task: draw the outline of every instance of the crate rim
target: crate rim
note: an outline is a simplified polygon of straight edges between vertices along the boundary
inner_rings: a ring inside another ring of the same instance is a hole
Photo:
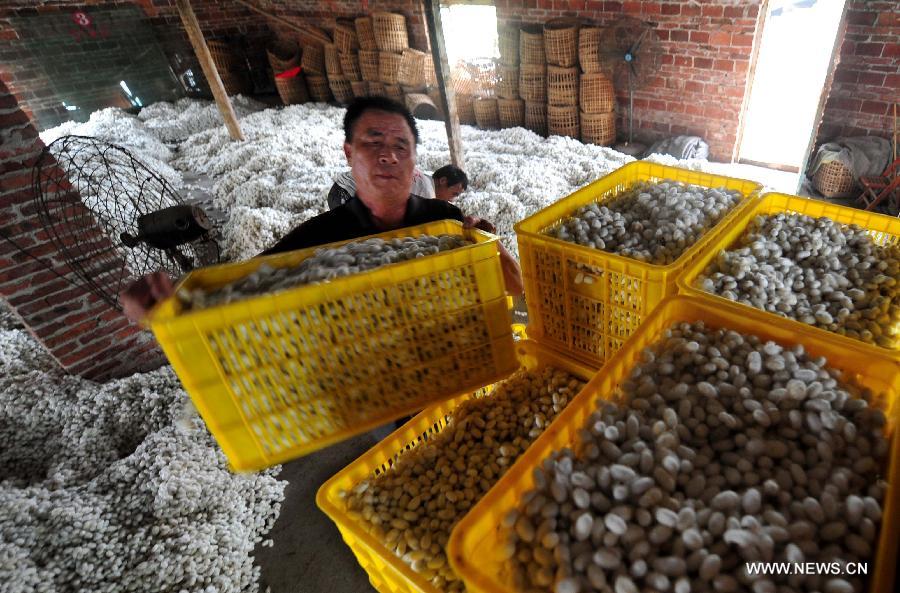
[[[525,218],[514,225],[515,233],[530,241],[537,240],[548,243],[558,249],[565,248],[583,256],[595,256],[598,252],[622,265],[635,264],[649,267],[654,272],[667,273],[676,271],[700,250],[715,234],[717,227],[729,217],[738,217],[742,210],[749,208],[759,200],[759,193],[763,186],[757,182],[710,173],[637,160],[626,164],[610,172],[598,179]],[[578,200],[578,194],[601,182],[610,175],[631,168],[638,168],[642,166],[650,166],[661,167],[665,170],[676,171],[683,173],[706,175],[717,179],[737,181],[756,187],[747,194],[742,193],[742,199],[714,225],[707,230],[701,238],[682,253],[674,262],[664,265],[645,262],[622,255],[577,244],[546,235],[541,230],[537,231],[526,229],[527,225],[532,225],[545,209],[553,205]]]
[[[423,434],[418,425],[434,425],[435,415],[442,406],[450,406],[453,410],[470,397],[472,390],[430,405],[356,458],[322,484],[317,490],[315,499],[316,505],[342,532],[346,529],[371,552],[384,559],[396,570],[411,581],[422,593],[441,593],[437,589],[416,572],[405,562],[385,546],[378,539],[361,527],[361,521],[347,521],[348,513],[332,502],[332,494],[337,496],[340,482],[356,473],[362,466],[371,467],[375,460],[384,455],[384,444],[391,441],[409,441],[401,435],[413,432],[418,435]],[[561,359],[586,374],[584,390],[599,369],[537,340],[527,338],[518,342],[515,347],[517,357],[534,353],[542,354],[551,359]],[[483,389],[508,378],[526,366],[521,362],[518,368],[478,389]],[[552,428],[552,423],[544,428],[545,433]],[[450,555],[448,546],[446,554],[449,563]],[[499,485],[499,479],[490,490]],[[536,438],[529,447],[537,443]],[[373,470],[369,469],[366,474],[371,474]],[[535,367],[541,368],[546,362]]]
[[[785,208],[773,212],[787,212],[791,205],[801,201],[805,202],[812,201],[820,202],[828,208],[867,215],[887,225],[897,225],[897,236],[900,237],[900,220],[891,216],[863,211],[850,207],[796,195],[777,192],[767,192],[756,200],[752,206],[745,209],[740,218],[734,221],[734,227],[741,227],[741,234],[725,247],[705,252],[687,266],[676,278],[678,293],[721,306],[737,307],[742,313],[752,311],[766,315],[797,329],[803,329],[832,338],[842,343],[842,347],[847,348],[860,349],[874,354],[892,357],[900,365],[900,349],[895,350],[868,343],[805,323],[799,320],[779,315],[708,292],[694,286],[694,282],[720,251],[730,248],[743,236],[743,232],[756,216],[761,214],[761,210],[768,208],[771,203],[777,200],[786,200]],[[827,217],[822,215],[813,218]]]
[[[566,426],[572,423],[579,407],[593,404],[585,401],[586,397],[593,399],[598,396],[595,385],[602,382],[607,374],[618,364],[625,362],[635,349],[656,319],[665,315],[681,303],[687,303],[701,309],[731,309],[730,313],[743,317],[749,317],[763,327],[770,325],[756,312],[748,314],[733,307],[725,307],[686,295],[680,294],[664,298],[638,328],[613,355],[609,357],[594,377],[557,417],[550,425],[515,462],[493,487],[479,500],[459,522],[453,530],[447,546],[447,559],[454,571],[463,578],[467,589],[483,592],[498,593],[506,590],[503,584],[499,586],[492,576],[479,569],[477,563],[467,561],[464,554],[466,534],[484,511],[499,502],[505,491],[523,479],[528,480],[536,460],[529,459],[527,465],[524,458],[527,452],[552,451],[560,448],[552,444],[555,436]],[[888,423],[892,422],[891,413],[895,416],[892,436],[889,443],[889,456],[886,460],[885,479],[892,476],[900,479],[900,445],[896,444],[900,437],[900,401],[896,401],[884,410]],[[818,346],[837,348],[844,346],[830,335],[822,336],[811,332],[804,328],[798,328],[801,335],[797,339],[805,339],[807,345],[811,340]],[[887,505],[891,499],[888,491],[885,495],[882,518],[876,548],[870,561],[876,565],[879,557],[881,539],[887,516]],[[890,382],[900,391],[900,368],[895,364],[895,370]],[[869,580],[866,593],[880,593]],[[888,581],[896,582],[896,570],[890,570]],[[882,352],[878,357],[885,363],[894,363]],[[892,566],[893,558],[885,558],[882,564]],[[897,539],[893,541],[896,554]],[[475,572],[468,569],[475,566]],[[786,345],[783,338],[780,343]]]
[[[177,300],[177,294],[187,283],[196,278],[195,272],[211,269],[239,268],[244,267],[249,271],[270,262],[276,262],[293,258],[302,253],[304,257],[291,265],[296,265],[314,255],[316,251],[381,237],[388,238],[425,235],[424,230],[448,223],[461,231],[460,236],[476,242],[460,248],[425,256],[433,261],[447,256],[452,252],[460,252],[474,249],[487,244],[497,244],[499,239],[496,235],[474,228],[467,228],[459,221],[452,219],[444,219],[414,226],[397,229],[286,252],[254,257],[248,260],[220,264],[195,270],[182,277],[175,286],[173,295],[155,305],[148,314],[144,323],[149,326],[159,323],[171,323],[181,320],[186,322],[203,319],[209,315],[219,316],[237,313],[241,309],[261,305],[274,296],[284,299],[322,284],[327,284],[333,290],[337,290],[359,278],[367,278],[376,272],[395,268],[408,262],[402,261],[380,266],[373,269],[323,282],[298,285],[280,290],[197,310],[183,310]],[[236,315],[242,319],[246,315]],[[412,233],[422,231],[419,235]]]

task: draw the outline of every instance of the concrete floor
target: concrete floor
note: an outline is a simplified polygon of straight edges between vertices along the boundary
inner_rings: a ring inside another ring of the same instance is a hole
[[[256,563],[261,567],[260,591],[275,593],[375,593],[365,572],[359,565],[349,547],[344,543],[336,526],[316,505],[315,498],[319,487],[326,481],[392,432],[394,428],[392,424],[351,439],[283,465],[279,478],[288,482],[280,515],[268,537],[274,541],[273,547],[258,546],[254,553]]]

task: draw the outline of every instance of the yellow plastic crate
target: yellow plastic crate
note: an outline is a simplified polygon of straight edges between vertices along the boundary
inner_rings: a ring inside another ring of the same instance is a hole
[[[636,160],[518,223],[516,228],[529,312],[529,334],[532,338],[566,351],[591,364],[600,365],[615,352],[662,299],[677,292],[676,278],[693,259],[697,257],[708,238],[733,222],[762,186],[752,182],[645,162]],[[740,192],[745,198],[699,241],[670,265],[656,265],[564,241],[542,234],[554,227],[580,207],[597,202],[607,202],[638,181],[670,180],[707,187],[723,187]],[[591,276],[593,284],[574,283],[578,274]]]
[[[422,409],[428,405],[495,381],[518,368],[496,238],[448,219],[373,236],[385,238],[445,234],[462,235],[477,242],[473,245],[315,285],[308,285],[203,310],[183,312],[177,298],[168,299],[153,311],[150,321],[153,331],[192,400],[235,471],[256,470],[292,459]],[[193,271],[178,285],[186,288],[217,287],[248,275],[264,262],[274,267],[294,266],[322,247],[318,247]]]
[[[553,451],[576,444],[578,434],[596,408],[596,399],[612,399],[619,383],[630,376],[631,369],[640,362],[642,351],[657,341],[673,323],[702,321],[712,328],[724,327],[789,346],[800,342],[812,356],[826,356],[829,366],[845,371],[845,377],[873,390],[880,397],[876,403],[887,415],[886,431],[891,440],[887,472],[889,486],[886,497],[874,567],[868,589],[872,593],[893,592],[897,551],[897,512],[900,496],[897,481],[900,477],[900,440],[895,436],[900,414],[900,377],[896,363],[884,355],[873,355],[846,349],[829,335],[819,335],[802,328],[798,331],[772,324],[754,310],[746,312],[732,306],[723,306],[684,296],[669,297],[648,318],[622,349],[617,352],[591,381],[480,502],[476,504],[454,530],[448,545],[448,556],[452,567],[464,579],[468,593],[515,593],[508,565],[501,555],[506,534],[500,526],[501,520],[510,510],[517,508],[523,495],[534,487],[533,472]]]
[[[427,441],[444,428],[451,412],[467,399],[489,395],[495,386],[491,385],[482,389],[429,407],[325,483],[317,493],[317,506],[336,523],[344,539],[368,574],[372,586],[382,593],[442,593],[372,535],[368,532],[364,524],[353,519],[348,513],[340,494],[351,489],[360,482],[388,470],[400,455]],[[523,340],[517,344],[518,357],[525,368],[538,369],[548,365],[571,373],[585,380],[593,376],[596,371],[529,340]]]
[[[813,217],[826,217],[838,223],[857,225],[867,230],[877,245],[896,244],[900,239],[900,219],[804,197],[778,193],[766,193],[750,207],[741,211],[740,218],[726,228],[712,241],[705,246],[702,254],[691,263],[677,280],[679,292],[716,303],[729,303],[748,310],[758,311],[767,316],[767,322],[791,328],[806,328],[814,332],[833,336],[850,348],[860,348],[866,351],[886,353],[900,360],[900,335],[894,338],[892,348],[870,345],[856,339],[839,335],[795,320],[739,303],[705,291],[694,284],[722,250],[728,250],[738,241],[756,216],[786,212],[801,214]]]

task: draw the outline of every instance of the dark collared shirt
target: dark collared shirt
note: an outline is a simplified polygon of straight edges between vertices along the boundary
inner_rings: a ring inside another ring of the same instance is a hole
[[[338,241],[349,240],[383,232],[383,229],[377,228],[369,210],[358,197],[355,196],[341,206],[308,220],[287,234],[273,246],[260,255],[267,255],[316,246]],[[407,208],[401,228],[447,219],[463,222],[463,213],[455,206],[442,200],[423,198],[411,195],[407,204]]]

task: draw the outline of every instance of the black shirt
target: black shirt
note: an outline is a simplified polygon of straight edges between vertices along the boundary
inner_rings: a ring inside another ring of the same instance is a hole
[[[355,196],[341,206],[308,220],[287,234],[273,246],[260,255],[267,255],[316,246],[334,242],[358,238],[383,232],[383,229],[377,228],[369,210],[358,197]],[[463,214],[457,207],[445,201],[436,199],[427,199],[412,195],[409,199],[401,228],[448,219],[463,221]]]

